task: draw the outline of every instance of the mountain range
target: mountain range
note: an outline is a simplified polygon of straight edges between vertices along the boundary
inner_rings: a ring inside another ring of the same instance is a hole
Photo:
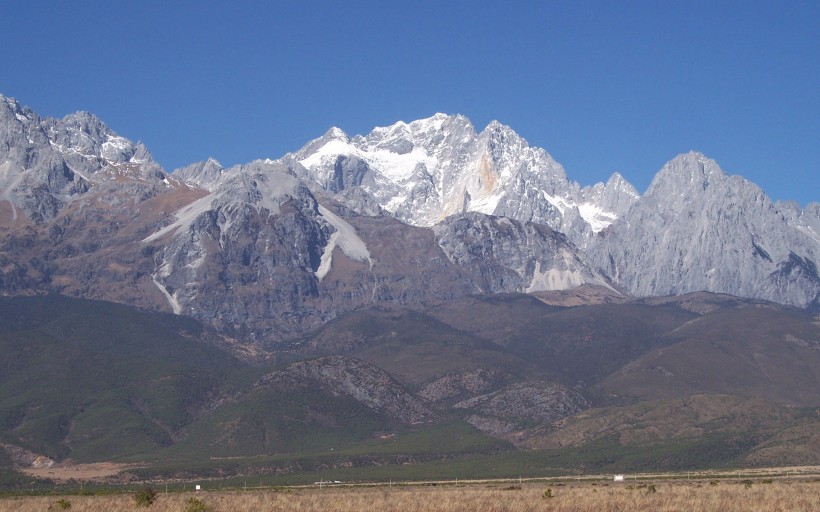
[[[509,127],[493,121],[479,133],[465,116],[440,114],[350,137],[336,127],[290,154],[226,168],[212,159],[166,173],[144,145],[120,137],[93,114],[79,112],[60,119],[42,118],[10,97],[0,96],[0,288],[5,371],[0,399],[0,441],[15,460],[42,453],[56,460],[201,456],[204,445],[223,457],[292,453],[294,444],[318,450],[348,442],[373,465],[385,463],[384,453],[430,462],[450,448],[428,448],[456,431],[465,444],[451,448],[462,455],[488,456],[518,447],[548,452],[566,465],[565,448],[605,442],[612,452],[650,440],[665,451],[699,447],[698,463],[816,462],[816,411],[820,381],[817,314],[820,309],[820,203],[772,202],[756,184],[724,173],[715,161],[694,151],[668,161],[642,196],[617,172],[606,182],[581,188],[544,149],[531,147]],[[415,440],[425,447],[399,453],[372,442],[373,435]],[[678,402],[690,413],[676,416],[679,429],[660,421]],[[119,389],[110,369],[134,377]],[[275,460],[276,471],[291,471],[292,459]],[[122,449],[129,437],[140,441],[133,451]],[[72,393],[69,401],[54,400],[61,390]],[[116,329],[104,330],[107,310]],[[766,420],[753,424],[750,418],[764,411]],[[84,370],[77,376],[58,362]]]
[[[0,223],[2,231],[0,288],[7,294],[50,292],[113,301],[193,316],[220,328],[240,329],[261,344],[276,344],[366,304],[427,305],[471,294],[556,291],[588,284],[639,297],[711,291],[805,307],[819,302],[820,204],[773,203],[756,184],[723,173],[715,162],[695,152],[677,156],[661,169],[642,197],[617,173],[606,183],[581,189],[544,149],[533,148],[508,127],[494,121],[478,134],[466,117],[437,114],[428,119],[394,125],[351,138],[335,127],[297,151],[275,160],[261,160],[225,169],[213,159],[166,174],[143,145],[121,138],[91,113],[75,113],[61,120],[43,119],[11,98],[0,98]]]

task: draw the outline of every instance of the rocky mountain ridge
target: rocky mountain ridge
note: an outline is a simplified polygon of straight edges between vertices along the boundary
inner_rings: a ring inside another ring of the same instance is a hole
[[[592,284],[612,294],[659,295],[695,290],[723,292],[803,306],[819,301],[820,287],[816,266],[819,257],[820,206],[771,202],[760,189],[738,177],[726,176],[713,162],[694,152],[671,160],[642,197],[617,173],[605,184],[582,188],[567,179],[565,171],[543,150],[531,147],[508,127],[494,121],[478,134],[466,117],[437,114],[431,118],[373,130],[369,135],[350,137],[337,128],[278,160],[260,160],[227,168],[212,159],[166,174],[143,146],[120,137],[90,113],[76,113],[61,120],[43,119],[5,96],[0,102],[0,288],[4,294],[55,293],[110,300],[197,317],[219,328],[237,331],[263,346],[299,336],[344,313],[366,305],[387,304],[424,307],[472,294],[559,291]]]
[[[817,203],[803,209],[792,203],[775,203],[756,185],[739,176],[727,176],[714,161],[697,152],[690,152],[669,162],[658,173],[645,194],[625,215],[615,221],[588,249],[590,256],[605,273],[631,293],[638,296],[682,294],[701,290],[722,292],[804,306],[816,299],[820,290],[816,263],[820,257],[820,234],[818,230]]]
[[[22,107],[16,100],[0,95],[0,163],[0,196],[10,210],[10,219],[3,215],[3,224],[17,221],[19,208],[32,222],[42,223],[53,219],[59,210],[84,194],[94,186],[105,187],[117,182],[116,191],[121,194],[127,190],[145,197],[156,194],[150,187],[170,186],[166,175],[143,144],[132,142],[115,134],[97,116],[84,112],[77,112],[60,120],[51,118],[43,119],[26,107]],[[138,189],[128,185],[128,181],[140,183]]]
[[[568,180],[564,169],[543,149],[532,147],[509,127],[494,121],[478,134],[466,116],[437,114],[430,118],[375,129],[367,135],[350,137],[336,127],[285,159],[296,160],[306,170],[299,175],[328,193],[339,195],[352,188],[358,188],[383,208],[402,221],[419,226],[433,226],[454,213],[474,212],[548,225],[554,229],[568,234],[575,243],[582,247],[588,237],[604,228],[625,212],[639,196],[633,187],[617,173],[606,183],[584,188]]]
[[[727,176],[714,160],[694,151],[672,159],[659,172],[643,197],[617,172],[606,182],[583,188],[567,180],[565,171],[546,151],[531,147],[508,127],[494,121],[478,134],[465,117],[437,114],[431,118],[374,129],[369,135],[351,137],[334,128],[283,160],[296,160],[307,172],[295,167],[309,186],[335,196],[355,210],[365,203],[371,212],[373,203],[409,224],[436,226],[454,212],[476,212],[549,226],[567,235],[620,289],[636,296],[679,294],[702,290],[765,299],[803,307],[817,301],[820,291],[817,262],[820,257],[820,203],[810,203],[805,209],[792,202],[772,202],[759,187],[739,176]],[[351,188],[358,190],[370,201],[349,200]]]

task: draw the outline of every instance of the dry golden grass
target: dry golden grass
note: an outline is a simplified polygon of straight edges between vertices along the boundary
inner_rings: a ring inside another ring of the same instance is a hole
[[[820,510],[820,481],[776,481],[770,484],[755,483],[749,488],[739,482],[722,482],[715,486],[706,482],[654,482],[657,492],[633,485],[605,485],[578,484],[551,487],[553,498],[544,498],[546,484],[528,484],[512,489],[505,485],[419,486],[353,488],[339,487],[282,491],[201,492],[195,497],[211,507],[212,512],[254,512],[277,511],[316,512],[450,512],[463,511],[506,512],[542,511],[569,512],[593,511],[668,512],[676,511],[711,512],[795,512]],[[151,512],[185,512],[193,493],[160,495],[149,509],[137,509],[132,495],[98,496],[69,496],[62,498],[71,502],[70,512],[102,512],[147,510]],[[0,511],[30,512],[62,509],[56,504],[60,497],[0,498]]]

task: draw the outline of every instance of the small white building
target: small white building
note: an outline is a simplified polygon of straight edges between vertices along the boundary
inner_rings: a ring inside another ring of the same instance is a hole
[[[614,482],[624,482],[624,475],[614,475]]]

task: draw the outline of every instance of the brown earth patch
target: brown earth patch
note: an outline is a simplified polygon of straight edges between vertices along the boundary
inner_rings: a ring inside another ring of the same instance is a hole
[[[74,480],[81,481],[87,481],[110,478],[125,470],[140,467],[132,464],[128,464],[105,462],[98,463],[78,464],[57,464],[50,467],[32,468],[26,468],[20,471],[34,477],[62,481]]]

